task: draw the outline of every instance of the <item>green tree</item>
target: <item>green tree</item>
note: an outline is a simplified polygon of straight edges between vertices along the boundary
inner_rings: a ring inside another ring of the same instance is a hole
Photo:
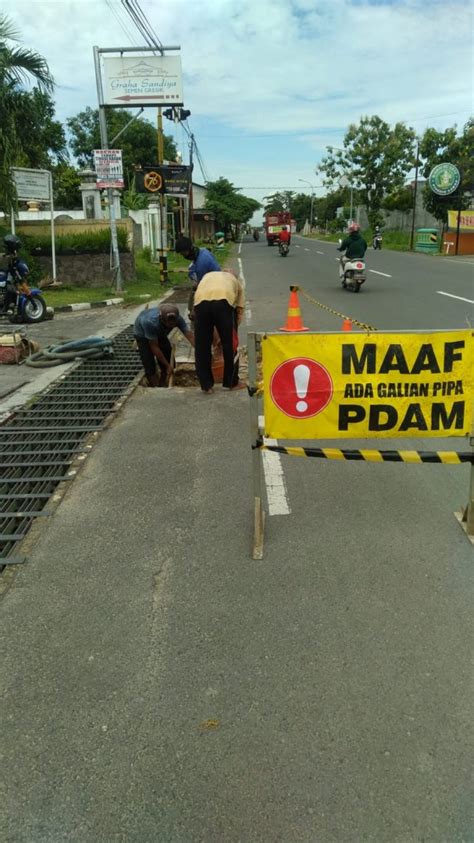
[[[442,197],[432,192],[427,183],[423,190],[423,203],[426,209],[442,222],[447,223],[448,210],[468,203],[474,190],[474,118],[470,118],[464,127],[462,132],[458,134],[456,125],[441,132],[429,127],[425,132],[420,142],[420,155],[424,162],[420,173],[427,179],[431,171],[437,164],[446,162],[457,166],[461,174],[461,182],[455,196]]]
[[[126,183],[129,187],[128,174],[132,173],[136,165],[148,166],[157,162],[157,130],[149,121],[142,118],[136,118],[112,146],[122,149],[123,164]],[[70,146],[80,166],[85,167],[94,167],[93,151],[101,147],[98,109],[87,108],[66,121],[70,135]],[[125,127],[132,117],[132,112],[124,109],[106,109],[107,130],[109,142]],[[164,158],[175,162],[177,152],[174,140],[171,136],[164,135]]]
[[[385,195],[402,188],[407,174],[413,168],[415,132],[403,123],[398,123],[392,128],[377,115],[362,117],[358,125],[350,124],[343,141],[344,151],[336,150],[332,147],[327,147],[329,155],[321,161],[319,169],[325,176],[327,185],[331,185],[343,175],[347,175],[352,181],[353,186],[360,191],[361,198],[367,209],[369,220],[372,226],[383,223],[381,211]]]
[[[20,136],[20,129],[21,120],[24,115],[24,101],[25,85],[31,78],[35,81],[41,94],[47,94],[53,92],[54,82],[45,59],[36,52],[11,43],[18,41],[18,33],[10,19],[4,15],[0,15],[0,208],[7,215],[15,204],[16,196],[15,188],[11,176],[11,168],[17,161],[22,148]]]
[[[233,227],[237,227],[248,222],[256,211],[262,206],[254,199],[241,195],[231,182],[221,177],[215,181],[206,183],[206,203],[205,207],[215,215],[217,228],[226,233],[230,233]]]
[[[79,187],[81,180],[77,168],[66,162],[61,162],[52,168],[54,203],[56,209],[82,209],[82,202],[81,194]]]
[[[397,210],[404,212],[412,211],[413,207],[413,202],[414,198],[413,189],[411,186],[405,186],[384,197],[382,205],[383,208],[390,211]]]
[[[264,197],[264,213],[273,213],[285,211],[289,211],[292,212],[294,199],[296,194],[291,191],[283,191],[281,192],[277,192],[271,195]]]
[[[34,88],[30,91],[19,92],[17,100],[16,132],[19,146],[15,159],[15,165],[48,170],[56,164],[65,162],[68,156],[65,131],[61,122],[54,119],[55,113],[54,101],[49,93]]]

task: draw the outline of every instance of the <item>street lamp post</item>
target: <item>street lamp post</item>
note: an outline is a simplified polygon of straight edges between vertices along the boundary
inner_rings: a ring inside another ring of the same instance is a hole
[[[310,228],[312,234],[313,224],[313,215],[314,193],[314,186],[309,181],[302,179],[298,179],[300,182],[308,184],[311,188],[311,198],[310,219]]]

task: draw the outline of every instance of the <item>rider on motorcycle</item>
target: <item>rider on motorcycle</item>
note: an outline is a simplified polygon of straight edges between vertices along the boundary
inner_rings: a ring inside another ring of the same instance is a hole
[[[354,222],[349,226],[348,235],[341,243],[338,247],[338,251],[345,252],[345,255],[342,255],[340,261],[340,276],[343,278],[345,261],[357,259],[363,260],[367,247],[367,243],[360,233],[360,225]]]
[[[282,228],[280,232],[279,233],[279,243],[287,243],[289,248],[291,241],[291,234],[287,227],[288,226],[282,226]]]
[[[18,257],[18,252],[22,246],[22,242],[16,235],[8,234],[3,238],[4,249],[3,258],[8,261],[8,281],[5,289],[4,308],[4,313],[13,313],[15,306],[17,295],[17,284],[21,283],[29,273],[29,269],[26,263]]]

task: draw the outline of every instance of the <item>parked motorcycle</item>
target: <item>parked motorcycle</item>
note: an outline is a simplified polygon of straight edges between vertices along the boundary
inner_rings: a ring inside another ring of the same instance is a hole
[[[18,257],[18,252],[22,245],[20,239],[14,235],[6,235],[4,239],[5,253],[3,257],[3,265],[0,269],[0,315],[6,315],[10,322],[15,323],[20,322],[37,323],[42,321],[47,315],[47,307],[39,289],[30,287],[27,282],[28,268],[25,262]]]
[[[285,257],[288,255],[289,251],[289,246],[288,242],[283,241],[279,241],[279,250],[280,256]]]
[[[382,248],[382,234],[378,233],[376,233],[373,238],[372,245],[374,250],[381,250]]]

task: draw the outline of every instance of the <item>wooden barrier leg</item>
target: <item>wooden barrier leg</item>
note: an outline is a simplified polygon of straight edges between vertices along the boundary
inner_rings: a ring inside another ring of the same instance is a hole
[[[248,372],[250,395],[250,427],[252,451],[252,470],[254,505],[254,533],[252,557],[255,561],[263,558],[264,540],[264,525],[262,459],[261,450],[255,446],[260,440],[259,420],[257,386],[257,335],[249,332],[247,345],[248,349]]]
[[[470,474],[469,494],[468,501],[466,508],[462,511],[454,513],[456,518],[470,541],[474,546],[474,463],[471,463]],[[470,442],[471,446],[474,451],[474,420],[473,425]]]

